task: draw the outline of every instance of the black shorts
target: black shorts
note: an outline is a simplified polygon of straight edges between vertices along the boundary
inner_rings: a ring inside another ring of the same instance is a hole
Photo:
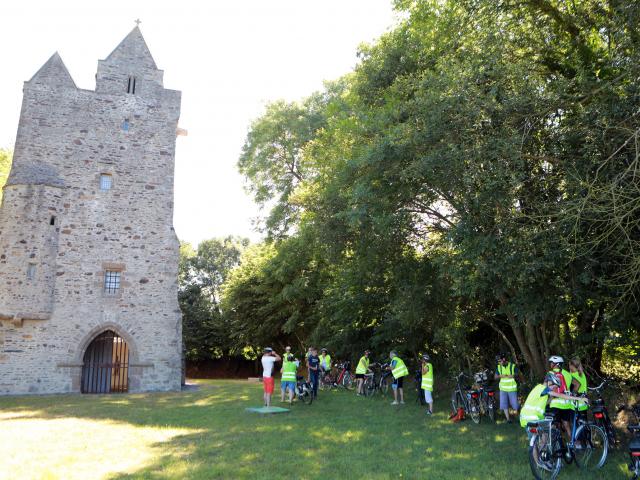
[[[357,379],[363,379],[365,378],[365,374],[356,374],[355,377]]]
[[[400,377],[396,379],[394,379],[393,384],[397,386],[397,388],[403,388],[403,383],[404,377]]]
[[[572,422],[574,410],[570,409],[562,409],[555,407],[553,407],[548,410],[553,414],[555,420],[560,421]]]

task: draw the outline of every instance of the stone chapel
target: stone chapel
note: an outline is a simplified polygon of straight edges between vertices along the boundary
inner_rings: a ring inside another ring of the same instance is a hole
[[[179,244],[173,225],[175,148],[182,93],[163,87],[163,71],[158,68],[137,25],[105,59],[98,62],[95,90],[78,89],[58,53],[54,54],[23,87],[23,99],[11,170],[0,208],[0,394],[101,393],[179,390],[181,383],[181,316],[177,296],[177,279]]]

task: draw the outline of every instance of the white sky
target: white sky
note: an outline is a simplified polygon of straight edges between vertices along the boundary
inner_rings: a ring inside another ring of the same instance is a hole
[[[142,31],[159,68],[165,70],[164,87],[183,91],[180,126],[190,131],[188,137],[179,137],[176,158],[175,225],[179,238],[194,243],[212,237],[233,234],[259,239],[251,224],[260,211],[243,190],[243,178],[237,173],[236,162],[251,120],[260,115],[266,103],[281,98],[297,100],[322,87],[322,81],[338,77],[355,67],[357,47],[362,42],[370,42],[392,26],[395,19],[390,0],[172,0],[112,0],[105,2],[82,0],[3,0],[0,4],[0,51],[3,68],[0,72],[0,146],[13,148],[22,98],[22,82],[28,80],[54,51],[58,50],[76,83],[81,88],[94,89],[97,60],[105,58],[134,26],[133,19],[140,18]]]

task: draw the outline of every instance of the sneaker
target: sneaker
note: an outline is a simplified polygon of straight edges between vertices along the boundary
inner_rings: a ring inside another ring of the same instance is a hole
[[[401,401],[400,404],[403,405],[406,403],[403,401]]]
[[[431,414],[432,416],[432,412],[429,410],[427,410],[426,413],[426,415],[430,416]]]
[[[512,424],[513,423],[512,419],[508,419],[507,422],[508,424]]]
[[[393,405],[398,405],[400,404],[396,401],[394,401],[390,404]]]

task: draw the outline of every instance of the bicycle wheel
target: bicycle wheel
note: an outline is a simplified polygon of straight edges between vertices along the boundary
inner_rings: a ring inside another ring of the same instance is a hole
[[[320,381],[320,386],[319,384],[320,389],[324,391],[326,390],[330,390],[332,386],[331,381],[331,379],[327,376],[323,376]]]
[[[363,388],[363,389],[365,396],[369,397],[373,396],[376,390],[376,387],[372,378],[368,377],[365,381]]]
[[[538,480],[556,480],[562,466],[561,458],[555,453],[554,444],[555,442],[551,441],[555,433],[560,434],[552,428],[551,430],[540,430],[531,438],[529,449],[529,461],[531,470],[534,476]]]
[[[489,418],[492,422],[495,422],[496,418],[496,414],[495,405],[492,399],[491,398],[488,402],[487,407],[487,414]]]
[[[475,424],[479,424],[481,419],[480,410],[480,406],[477,399],[471,399],[469,402],[469,411],[467,412],[470,417]]]
[[[349,390],[353,388],[354,386],[353,378],[349,372],[345,372],[344,376],[343,376],[341,384],[345,389]]]
[[[384,378],[381,378],[379,386],[379,390],[382,395],[384,396],[389,392],[390,386],[390,382],[388,377]]]
[[[459,408],[464,408],[464,404],[461,397],[460,393],[457,391],[453,391],[451,401],[452,413],[457,413]]]
[[[303,387],[302,391],[303,392],[299,393],[298,397],[302,403],[309,405],[311,405],[313,401],[313,396],[309,390],[309,389]]]
[[[612,447],[610,448],[615,448],[615,447],[617,443],[616,433],[614,428],[610,420],[607,416],[603,426],[608,440],[608,445]]]
[[[600,468],[605,464],[608,454],[608,439],[603,429],[595,424],[584,424],[577,428],[574,451],[574,455],[576,463],[580,468],[588,470],[596,470]]]

